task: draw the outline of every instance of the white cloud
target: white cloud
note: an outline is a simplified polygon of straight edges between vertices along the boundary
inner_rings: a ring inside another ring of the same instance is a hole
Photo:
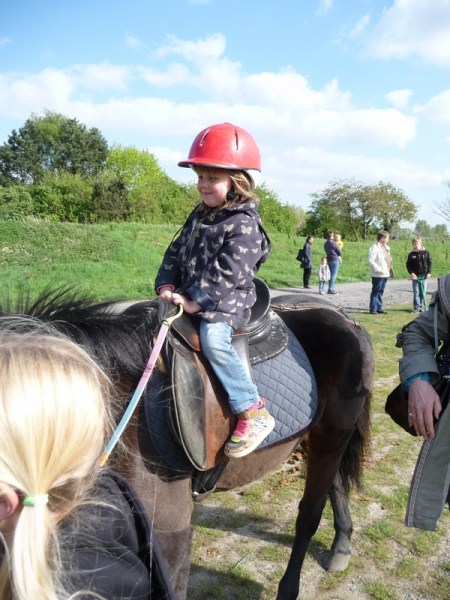
[[[320,0],[319,5],[315,13],[319,16],[323,16],[329,13],[333,6],[333,0]]]
[[[448,89],[430,99],[426,104],[416,107],[415,112],[433,122],[443,125],[450,126],[450,89]]]
[[[138,72],[142,79],[151,86],[160,87],[169,87],[178,86],[189,83],[191,79],[191,75],[188,68],[184,65],[180,63],[170,64],[166,70],[162,71],[144,67],[138,69]]]
[[[364,32],[366,31],[370,24],[371,18],[368,13],[361,18],[359,20],[353,28],[349,31],[348,36],[349,38],[354,39],[361,37]]]
[[[141,40],[130,33],[129,32],[125,32],[124,36],[125,42],[126,45],[132,48],[138,49],[142,48],[146,46],[144,42],[141,41]]]
[[[111,90],[125,90],[127,87],[127,83],[131,76],[131,72],[130,67],[118,65],[112,65],[108,63],[101,63],[99,64],[78,65],[68,70],[69,76],[74,75],[77,84],[81,85],[85,88],[98,91]]]
[[[181,57],[190,62],[197,64],[214,59],[218,59],[224,54],[226,46],[226,40],[224,35],[219,32],[206,38],[194,41],[190,40],[182,40],[174,36],[169,35],[165,44],[160,47],[154,54],[159,58],[164,58],[173,55]]]
[[[75,112],[81,120],[85,119],[99,127],[113,127],[126,128],[131,133],[159,133],[161,129],[174,130],[174,136],[181,131],[193,132],[204,123],[227,120],[245,124],[252,130],[259,131],[263,139],[275,140],[279,137],[290,143],[300,139],[305,146],[319,142],[328,147],[337,144],[349,147],[366,146],[403,148],[415,138],[416,118],[393,108],[383,109],[367,109],[354,106],[350,92],[340,89],[338,79],[333,79],[320,89],[314,89],[305,77],[291,68],[279,72],[243,73],[240,63],[231,61],[224,56],[226,41],[222,33],[194,41],[184,41],[171,36],[155,54],[164,63],[161,69],[154,67],[130,67],[106,63],[74,66],[63,70],[47,69],[37,75],[16,77],[10,75],[0,93],[0,103],[9,115],[7,105],[34,112],[49,108],[71,115]],[[162,96],[160,90],[176,86],[191,87],[201,91],[202,101],[186,102],[168,99]],[[94,91],[116,91],[117,95],[106,100],[95,100]],[[178,57],[178,62],[166,65],[165,58]]]
[[[41,112],[46,108],[62,112],[69,107],[69,99],[76,89],[74,78],[65,71],[52,68],[48,68],[35,75],[0,76],[0,112],[5,115],[22,117],[26,120],[32,112]]]
[[[385,95],[386,99],[396,108],[401,110],[407,108],[410,100],[413,94],[413,91],[409,89],[404,89],[400,90],[394,90],[390,92]]]
[[[445,67],[450,67],[450,0],[433,0],[429,3],[422,0],[395,0],[392,6],[384,12],[379,22],[371,33],[367,43],[367,51],[374,56],[384,58],[394,58],[403,59],[416,56],[430,63]]]

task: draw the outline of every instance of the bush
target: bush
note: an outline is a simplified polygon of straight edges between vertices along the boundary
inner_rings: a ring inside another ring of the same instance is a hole
[[[29,192],[28,186],[24,185],[14,185],[16,186],[0,187],[0,220],[10,221],[11,220],[20,220],[33,212],[33,200]]]

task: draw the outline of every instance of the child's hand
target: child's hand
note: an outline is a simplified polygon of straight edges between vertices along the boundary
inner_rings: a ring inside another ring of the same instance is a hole
[[[201,310],[201,306],[195,301],[183,295],[179,294],[173,294],[172,302],[176,305],[182,305],[184,310],[189,314],[193,314],[197,313]]]
[[[159,292],[159,298],[163,301],[167,302],[171,302],[172,300],[173,293],[171,288],[169,287],[164,287],[166,288],[161,288]]]

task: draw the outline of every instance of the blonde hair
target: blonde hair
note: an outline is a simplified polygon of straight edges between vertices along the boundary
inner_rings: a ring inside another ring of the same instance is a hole
[[[250,201],[259,202],[258,198],[253,191],[254,187],[250,178],[241,170],[233,170],[215,167],[211,167],[198,165],[191,166],[197,175],[201,174],[216,173],[219,171],[229,176],[232,184],[231,189],[234,195],[233,199],[225,200],[221,206],[217,207],[217,210],[233,205],[240,204]],[[208,208],[202,203],[200,206],[204,208]]]
[[[3,536],[5,550],[0,569],[0,598],[52,600],[67,598],[71,595],[63,590],[64,575],[60,564],[57,524],[82,504],[98,474],[98,464],[109,430],[110,416],[108,410],[110,384],[105,374],[81,347],[59,334],[51,327],[27,317],[0,319],[0,480],[15,489],[19,497],[48,495],[48,502],[20,508],[13,534]]]

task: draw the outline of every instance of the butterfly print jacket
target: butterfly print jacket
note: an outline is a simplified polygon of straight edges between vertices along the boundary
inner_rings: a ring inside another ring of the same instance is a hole
[[[262,225],[256,202],[250,201],[243,204],[237,204],[218,210],[209,210],[205,212],[198,207],[191,213],[182,229],[165,252],[155,283],[156,290],[165,285],[171,285],[178,292],[186,295],[197,302],[203,308],[196,316],[210,322],[224,322],[236,329],[245,324],[250,317],[250,310],[256,300],[255,287],[253,281],[256,271],[267,258],[271,248],[271,242]]]

